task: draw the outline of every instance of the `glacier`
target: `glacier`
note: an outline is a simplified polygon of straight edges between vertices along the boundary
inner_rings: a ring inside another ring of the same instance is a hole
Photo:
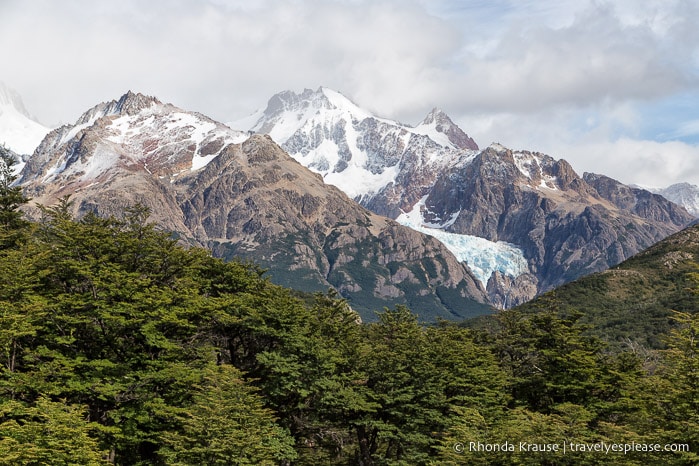
[[[468,265],[476,278],[486,287],[488,280],[495,271],[514,278],[528,271],[528,264],[522,250],[516,245],[502,241],[494,242],[475,236],[452,233],[442,230],[455,222],[458,215],[452,215],[448,221],[442,224],[429,223],[424,220],[423,212],[427,196],[425,196],[408,212],[402,212],[396,221],[417,231],[434,237],[444,244],[456,257],[459,261],[464,262]]]

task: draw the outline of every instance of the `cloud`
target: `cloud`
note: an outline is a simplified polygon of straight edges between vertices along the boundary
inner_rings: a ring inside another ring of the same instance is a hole
[[[699,146],[677,141],[662,142],[621,138],[615,141],[604,141],[588,144],[584,146],[570,147],[566,150],[572,159],[577,160],[579,165],[585,167],[582,171],[601,173],[626,183],[630,183],[651,187],[665,187],[680,180],[689,181],[696,185],[699,180],[699,167],[696,163],[699,159]]]
[[[609,2],[569,0],[488,1],[434,0],[261,0],[253,3],[240,0],[124,0],[117,2],[102,0],[2,0],[0,7],[3,69],[1,79],[21,93],[29,111],[46,124],[74,121],[82,112],[101,101],[117,98],[128,89],[148,93],[187,109],[198,111],[225,122],[237,119],[261,107],[276,92],[324,85],[338,90],[375,114],[417,124],[434,105],[443,108],[482,145],[496,140],[515,147],[543,151],[557,157],[580,157],[580,167],[590,159],[601,165],[595,171],[615,170],[613,158],[584,156],[586,147],[596,154],[605,148],[626,154],[652,154],[661,150],[663,157],[688,157],[698,165],[692,144],[669,141],[689,137],[696,127],[693,111],[679,117],[670,101],[684,95],[699,96],[699,31],[692,22],[699,14],[699,5],[689,0],[648,0],[641,9],[635,0]],[[676,170],[657,170],[669,179]]]
[[[462,106],[470,106],[477,111],[536,111],[541,108],[568,105],[582,107],[612,100],[619,102],[631,99],[656,99],[698,85],[697,75],[687,66],[691,61],[690,49],[684,45],[678,46],[684,37],[673,32],[661,37],[647,24],[625,25],[610,6],[595,5],[577,15],[569,26],[558,28],[515,25],[502,36],[496,47],[486,55],[479,57],[472,53],[464,56],[460,82],[470,88],[476,88],[479,92],[461,93]]]
[[[323,85],[338,88],[361,104],[387,116],[407,120],[418,118],[433,105],[482,112],[518,111],[524,113],[558,105],[586,106],[607,99],[654,99],[696,83],[696,75],[685,70],[697,43],[693,27],[673,10],[653,14],[661,20],[625,19],[612,6],[596,4],[579,11],[568,25],[554,2],[436,2],[431,16],[420,3],[405,1],[267,1],[256,3],[221,1],[198,2],[190,0],[137,2],[133,0],[117,2],[75,0],[59,3],[46,0],[27,2],[9,1],[1,12],[10,20],[0,33],[0,42],[8,44],[21,36],[20,47],[6,47],[10,71],[3,79],[20,88],[35,89],[48,78],[58,84],[50,89],[81,94],[53,97],[62,100],[77,98],[92,101],[116,97],[128,88],[154,93],[225,119],[247,106],[255,107],[276,91]],[[446,19],[457,10],[459,22]]]
[[[699,143],[674,139],[652,140],[644,137],[641,130],[644,124],[643,116],[637,105],[627,102],[622,104],[607,102],[582,110],[568,106],[544,110],[524,116],[518,113],[486,113],[478,115],[461,115],[453,119],[463,128],[469,128],[468,132],[482,148],[495,141],[515,150],[527,150],[543,152],[557,159],[567,159],[577,173],[590,172],[603,174],[624,182],[657,187],[663,187],[679,181],[687,181],[699,185]]]
[[[52,110],[35,110],[45,114],[44,120],[54,120],[65,108],[82,109],[108,98],[115,98],[128,89],[148,92],[221,119],[233,117],[235,112],[257,107],[276,91],[324,85],[337,88],[394,115],[436,95],[430,90],[445,58],[459,48],[458,35],[441,20],[428,15],[417,5],[409,2],[387,1],[374,2],[266,1],[261,8],[244,7],[242,3],[185,1],[119,2],[68,1],[60,3],[36,0],[30,3],[12,2],[6,5],[3,12],[10,20],[0,33],[0,43],[9,44],[23,36],[18,47],[6,47],[8,70],[4,79],[20,90],[32,108],[54,103]]]
[[[692,120],[686,121],[679,125],[674,132],[669,135],[668,134],[668,138],[681,138],[699,135],[699,119],[694,119]]]

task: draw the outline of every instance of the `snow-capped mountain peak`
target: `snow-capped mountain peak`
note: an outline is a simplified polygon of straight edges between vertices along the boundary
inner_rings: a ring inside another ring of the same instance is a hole
[[[325,97],[331,106],[331,108],[350,114],[355,118],[359,120],[367,118],[377,118],[374,115],[358,106],[352,101],[341,93],[326,87],[321,87],[318,91]]]
[[[25,108],[21,96],[15,91],[4,84],[5,83],[0,82],[0,108],[12,107],[19,113],[31,119],[31,117]]]
[[[415,171],[421,177],[434,175],[443,167],[463,160],[462,152],[478,149],[475,143],[442,112],[436,109],[420,124],[414,127],[376,116],[357,105],[341,93],[326,87],[321,87],[315,91],[306,89],[299,94],[289,91],[280,92],[269,100],[266,108],[245,119],[228,124],[234,128],[247,129],[269,135],[300,163],[323,176],[325,181],[338,187],[355,199],[367,201],[388,187],[400,184],[399,177]],[[414,193],[406,198],[406,202],[415,203],[424,194]]]
[[[279,144],[284,144],[294,133],[302,128],[308,120],[317,120],[324,117],[327,112],[341,114],[352,119],[361,119],[373,117],[370,113],[360,108],[349,99],[340,93],[325,87],[321,87],[316,90],[306,89],[299,94],[289,91],[283,91],[270,98],[266,108],[244,119],[229,123],[232,128],[249,129],[258,133],[268,134]]]
[[[452,121],[450,117],[440,109],[435,107],[425,118],[419,125],[414,128],[415,131],[429,136],[434,140],[446,146],[451,145],[457,148],[468,150],[478,150],[478,145]]]
[[[76,122],[76,126],[87,126],[91,125],[99,118],[116,115],[134,115],[150,107],[163,104],[157,98],[129,91],[116,100],[101,103],[81,115]]]
[[[699,217],[699,187],[686,182],[684,183],[677,183],[662,189],[649,189],[650,191],[661,195],[667,199],[675,203],[684,207],[689,213],[695,217]]]
[[[19,154],[31,154],[39,144],[43,138],[50,130],[34,120],[26,109],[20,95],[15,91],[0,82],[0,144],[3,144],[13,151]]]
[[[170,104],[164,104],[154,97],[147,96],[129,91],[119,99],[99,104],[86,112],[72,125],[66,125],[51,132],[41,144],[23,172],[21,182],[39,179],[43,182],[51,182],[60,177],[80,185],[97,182],[105,179],[114,169],[141,170],[152,176],[165,177],[175,177],[186,170],[199,170],[223,152],[227,146],[243,142],[250,135],[239,131],[235,131],[200,114],[182,110]]]

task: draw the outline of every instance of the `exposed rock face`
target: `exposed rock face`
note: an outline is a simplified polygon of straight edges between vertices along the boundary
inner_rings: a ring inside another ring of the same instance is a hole
[[[372,307],[364,302],[402,302],[414,306],[431,302],[432,313],[443,317],[482,310],[472,299],[485,300],[483,291],[465,268],[438,241],[371,213],[351,201],[338,189],[324,184],[322,180],[294,161],[268,137],[254,136],[243,144],[230,146],[200,172],[193,172],[177,179],[173,184],[188,227],[199,240],[206,238],[206,245],[223,257],[240,256],[253,258],[272,270],[272,274],[282,283],[304,289],[333,286],[350,299],[358,309],[367,311]],[[441,300],[436,293],[441,288],[451,290],[457,298]],[[428,298],[412,293],[414,288],[431,290]]]
[[[685,210],[661,197],[642,190],[631,188],[607,177],[587,174],[581,179],[564,159],[557,161],[540,153],[514,152],[495,144],[476,156],[471,163],[443,173],[437,180],[425,203],[428,214],[440,218],[457,217],[446,229],[451,232],[478,236],[494,241],[505,241],[520,246],[529,263],[530,276],[517,281],[496,276],[488,286],[491,302],[514,304],[532,291],[542,292],[587,274],[605,269],[620,262],[689,224],[692,219]]]
[[[647,190],[628,186],[603,175],[584,173],[583,178],[587,183],[594,187],[601,197],[610,201],[616,206],[622,209],[627,210],[647,220],[664,224],[685,226],[688,222],[686,209],[678,208],[678,204],[668,200],[662,195],[654,194]]]
[[[51,204],[64,195],[71,194],[77,212],[96,211],[101,214],[114,214],[126,205],[140,202],[152,208],[154,220],[191,244],[207,246],[217,255],[228,259],[235,256],[253,259],[269,269],[274,282],[308,290],[338,289],[366,319],[373,319],[373,310],[403,302],[426,319],[466,317],[487,311],[485,290],[439,241],[369,212],[291,158],[268,137],[237,132],[207,118],[139,94],[128,93],[117,101],[101,104],[84,114],[76,125],[60,128],[48,135],[21,174],[28,194],[41,204]]]
[[[687,292],[697,284],[692,278],[696,269],[699,258],[699,225],[692,225],[664,239],[616,266],[602,272],[593,274],[558,288],[545,297],[546,301],[554,300],[559,311],[564,314],[575,313],[581,316],[579,321],[592,327],[592,333],[606,341],[612,347],[628,347],[629,343],[657,349],[666,348],[669,332],[678,326],[673,316],[675,312],[696,313],[699,308],[699,294]],[[540,308],[540,300],[534,300],[520,307],[522,312],[537,312]]]
[[[487,291],[491,304],[503,310],[528,301],[538,294],[538,280],[533,274],[529,273],[524,274],[514,277],[495,271],[491,276],[487,284]]]

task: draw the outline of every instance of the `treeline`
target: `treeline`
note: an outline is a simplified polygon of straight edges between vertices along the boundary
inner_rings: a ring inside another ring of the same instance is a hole
[[[406,307],[383,311],[375,323],[361,324],[347,303],[332,293],[304,296],[270,283],[255,264],[217,261],[203,250],[185,249],[146,221],[149,212],[139,206],[126,210],[121,218],[70,217],[68,200],[44,209],[41,221],[28,223],[17,209],[25,201],[5,163],[0,192],[0,464],[234,465],[238,464],[361,465],[494,464],[694,464],[699,461],[699,319],[686,313],[676,315],[680,324],[663,351],[613,351],[586,333],[577,316],[557,318],[555,303],[544,303],[539,313],[501,312],[493,326],[475,331],[446,323],[424,327]],[[534,451],[564,444],[687,444],[690,451],[613,453]],[[481,445],[480,451],[470,451],[470,441]]]

